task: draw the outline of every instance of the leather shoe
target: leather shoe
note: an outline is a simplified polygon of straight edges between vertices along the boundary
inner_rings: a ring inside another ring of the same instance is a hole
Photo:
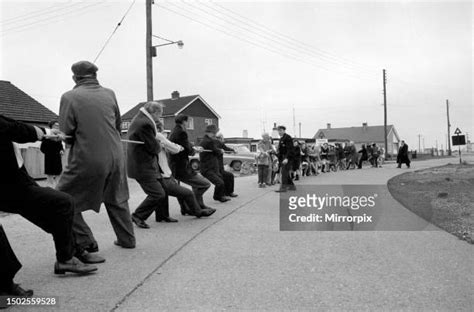
[[[8,296],[25,297],[29,297],[33,296],[33,290],[26,290],[20,287],[20,285],[18,284],[13,283],[10,288],[10,289],[0,292],[0,296]]]
[[[125,245],[117,241],[114,241],[114,245],[127,249],[134,249],[135,247],[135,245]]]
[[[67,272],[75,273],[80,274],[87,274],[92,272],[97,271],[97,267],[92,265],[82,263],[80,260],[75,257],[74,257],[69,261],[71,262],[66,263],[56,262],[54,268],[54,273],[57,274],[64,274]]]
[[[227,196],[232,197],[234,198],[238,196],[238,194],[232,193]]]
[[[219,201],[223,203],[228,201],[230,200],[229,198],[224,196],[224,197],[219,198],[215,198],[216,201]]]
[[[167,217],[163,218],[156,218],[156,222],[160,222],[173,223],[178,222],[178,220],[170,217]]]
[[[205,209],[201,209],[200,217],[208,217],[215,213],[216,211],[216,209],[211,208],[207,208]]]
[[[97,243],[94,243],[90,244],[87,248],[86,246],[85,250],[90,253],[98,252],[99,250],[98,245]]]
[[[148,224],[143,220],[139,218],[132,214],[131,216],[132,222],[136,224],[138,228],[148,229],[150,228]]]
[[[99,255],[88,253],[87,251],[83,251],[83,253],[79,255],[76,255],[77,259],[84,263],[89,264],[103,263],[105,262],[105,258],[99,256]]]

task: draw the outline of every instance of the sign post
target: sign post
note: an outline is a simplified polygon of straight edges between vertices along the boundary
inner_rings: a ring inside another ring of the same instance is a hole
[[[457,136],[452,136],[452,140],[453,146],[456,146],[457,144],[458,148],[459,158],[460,164],[462,164],[461,151],[461,145],[465,145],[466,144],[464,135],[461,135],[462,131],[458,128],[457,127],[454,133]]]

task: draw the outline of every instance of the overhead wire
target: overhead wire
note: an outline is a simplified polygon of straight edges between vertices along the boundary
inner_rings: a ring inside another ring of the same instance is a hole
[[[113,31],[110,35],[105,42],[103,46],[95,58],[93,62],[95,63],[99,57],[105,49],[108,44],[122,23],[125,19],[128,14],[131,10],[136,1],[137,0],[133,0],[133,1],[128,8],[125,13],[120,20],[116,26]]]
[[[12,18],[0,21],[0,25],[4,25],[13,24],[20,22],[23,22],[36,17],[45,15],[56,12],[79,5],[85,3],[82,1],[80,2],[69,3],[63,4],[58,4],[51,6],[50,7],[35,11]]]
[[[7,29],[5,29],[0,32],[0,36],[3,36],[24,31],[30,29],[34,27],[40,27],[44,26],[63,20],[66,16],[69,18],[81,15],[87,12],[92,8],[95,8],[102,5],[106,3],[106,1],[100,1],[102,2],[95,3],[75,9],[76,10],[69,11],[61,14],[50,16],[46,18],[34,21],[30,23]]]
[[[195,18],[182,13],[185,11],[204,20],[209,21],[208,19],[185,7],[180,6],[175,3],[170,2],[166,2],[167,5],[171,4],[177,8],[179,12],[163,5],[157,4],[164,9],[191,20],[203,25],[214,30],[221,32],[227,35],[250,44],[274,53],[296,61],[301,62],[316,68],[323,69],[334,74],[335,70],[333,69],[321,64],[317,64],[306,59],[301,57],[300,55],[295,55],[287,51],[283,52],[280,46],[275,47],[275,45],[267,42],[262,42],[255,39],[251,40],[247,37],[241,35],[237,35],[229,31],[235,31],[235,29],[227,27],[223,25],[214,23],[211,25]],[[358,79],[369,80],[368,78],[354,75],[350,73],[341,72],[344,74],[352,77]],[[216,26],[223,28],[224,29],[217,28]]]
[[[366,75],[370,76],[366,78],[373,78],[377,76],[372,71],[370,74],[361,72],[361,71],[355,68],[350,68],[346,65],[333,60],[327,58],[323,58],[319,55],[311,51],[305,50],[287,42],[275,40],[274,36],[270,36],[266,34],[262,34],[255,31],[262,31],[250,25],[245,23],[244,24],[249,26],[252,28],[245,27],[241,25],[244,22],[237,20],[238,23],[229,20],[232,16],[225,14],[226,18],[221,17],[209,12],[205,10],[201,7],[194,5],[183,0],[180,1],[187,5],[203,12],[211,17],[229,24],[236,26],[241,29],[248,33],[256,36],[260,39],[271,41],[275,44],[280,47],[284,47],[293,51],[299,54],[303,54],[306,58],[308,56],[318,61],[330,62],[334,65],[342,67],[341,69],[356,72],[362,75]],[[219,12],[221,14],[225,13]]]

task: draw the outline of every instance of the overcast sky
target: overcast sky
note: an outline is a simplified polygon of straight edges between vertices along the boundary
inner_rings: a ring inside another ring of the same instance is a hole
[[[473,136],[474,130],[472,74],[473,42],[472,1],[303,1],[160,1],[156,0],[153,9],[153,33],[172,40],[184,40],[184,50],[173,46],[160,47],[154,61],[155,99],[168,98],[175,89],[183,95],[199,94],[221,115],[220,127],[226,136],[240,136],[245,128],[251,137],[259,137],[263,129],[270,131],[274,122],[286,125],[290,134],[298,134],[298,123],[302,123],[302,137],[311,137],[328,123],[335,127],[359,126],[364,122],[373,125],[383,125],[382,69],[387,69],[388,123],[394,124],[400,136],[413,148],[418,148],[418,134],[422,135],[426,147],[446,145],[446,99],[450,99],[452,131],[457,127]],[[53,111],[58,112],[60,95],[73,87],[70,65],[79,60],[94,60],[105,42],[133,1],[1,1],[0,26],[0,79],[10,81]],[[96,63],[101,84],[115,90],[122,114],[146,97],[145,56],[145,0],[137,0]],[[157,38],[153,44],[164,43]]]

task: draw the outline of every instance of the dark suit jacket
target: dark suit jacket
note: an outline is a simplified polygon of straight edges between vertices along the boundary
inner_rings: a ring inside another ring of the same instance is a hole
[[[175,178],[181,179],[195,175],[194,171],[193,171],[189,165],[189,156],[193,156],[195,152],[193,148],[193,145],[189,142],[187,133],[183,127],[177,124],[170,134],[169,140],[181,146],[185,149],[179,153],[170,156],[169,160],[171,169]]]
[[[205,150],[209,150],[209,152],[204,152],[200,153],[200,169],[203,174],[207,172],[214,172],[218,174],[221,174],[219,163],[219,159],[222,154],[222,152],[218,146],[217,140],[212,138],[207,135],[205,135],[200,144]]]
[[[161,177],[160,169],[158,163],[158,155],[160,151],[160,146],[156,139],[156,133],[154,124],[148,117],[141,112],[139,112],[133,119],[130,125],[128,133],[129,139],[132,140],[144,142],[146,144],[129,144],[127,147],[127,165],[128,177],[143,181],[155,181]]]
[[[288,159],[289,162],[293,162],[295,154],[294,153],[294,147],[292,137],[285,133],[280,139],[278,147],[278,157],[280,164],[284,159]]]
[[[223,149],[225,151],[230,152],[234,152],[234,149],[231,148],[227,146],[226,145],[225,143],[220,141],[221,140],[216,140],[216,145],[219,149]],[[219,166],[219,167],[221,174],[224,170],[224,163],[223,158],[224,154],[223,153],[218,156]]]
[[[28,174],[24,166],[20,169],[17,162],[13,147],[12,142],[23,143],[34,142],[38,140],[36,129],[30,125],[24,124],[0,115],[0,170],[1,174],[0,183],[0,190],[4,192],[6,187],[36,184]]]

